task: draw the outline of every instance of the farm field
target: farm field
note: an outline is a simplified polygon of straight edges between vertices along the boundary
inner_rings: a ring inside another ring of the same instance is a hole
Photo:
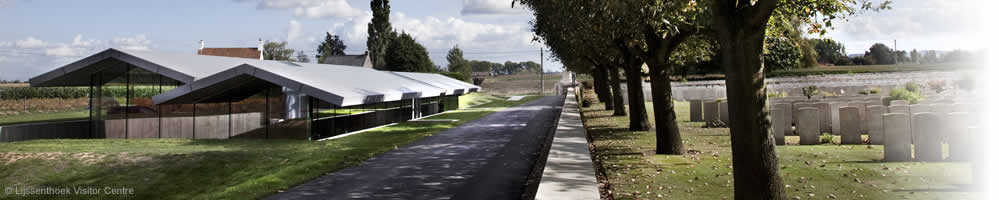
[[[655,131],[627,132],[627,116],[611,116],[612,111],[603,111],[603,103],[595,103],[588,108],[583,109],[584,120],[592,141],[595,161],[601,166],[609,188],[604,189],[615,199],[733,199],[730,137],[727,128],[702,128],[704,122],[689,122],[689,104],[685,102],[675,102],[677,119],[688,153],[684,155],[654,155]],[[780,172],[789,199],[968,199],[977,194],[967,187],[972,181],[969,164],[957,162],[924,163],[920,162],[882,163],[883,145],[837,145],[828,143],[822,145],[804,146],[790,145],[777,147]],[[792,143],[798,139],[793,135],[787,139]],[[650,109],[649,122],[655,123]],[[650,102],[646,107],[652,109]]]
[[[101,186],[134,188],[136,194],[128,198],[148,199],[255,199],[277,192],[324,174],[355,165],[376,155],[481,117],[506,107],[517,105],[534,100],[539,97],[527,97],[518,101],[494,101],[472,109],[456,110],[432,117],[429,119],[455,119],[459,121],[423,122],[407,122],[329,141],[277,140],[247,140],[133,139],[37,140],[0,144],[0,163],[0,186],[38,187],[42,186],[61,187],[85,186],[100,182]],[[90,196],[46,196],[56,199],[77,199],[82,198],[102,199],[117,198],[113,196],[94,195]],[[0,199],[17,199],[12,195],[0,195]]]
[[[536,95],[538,94],[540,82],[538,74],[526,73],[520,73],[522,74],[510,75],[503,75],[487,77],[481,86],[484,94],[502,96],[527,95]],[[544,77],[545,94],[554,94],[552,90],[557,82],[561,79],[562,76],[559,72],[554,74],[546,74]]]

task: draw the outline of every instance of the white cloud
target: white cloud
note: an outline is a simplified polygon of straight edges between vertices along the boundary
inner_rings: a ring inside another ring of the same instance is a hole
[[[37,48],[44,47],[48,45],[47,43],[41,40],[37,39],[33,37],[29,37],[23,40],[19,40],[15,42],[15,46],[22,48]]]
[[[892,46],[893,40],[897,40],[899,49],[950,49],[961,48],[968,49],[983,48],[982,44],[969,40],[978,36],[983,29],[979,24],[984,19],[974,12],[969,12],[978,5],[973,0],[923,0],[919,1],[893,1],[891,10],[885,10],[875,13],[867,13],[849,17],[848,21],[840,20],[834,22],[835,29],[828,34],[830,38],[844,42],[849,53],[861,53],[876,42],[884,43]]]
[[[77,34],[74,38],[72,42],[72,45],[75,46],[81,46],[86,47],[94,45],[100,42],[96,40],[83,40],[83,38],[82,34]]]
[[[348,18],[363,15],[365,12],[359,9],[353,7],[345,0],[262,0],[257,4],[258,9],[289,9],[296,17],[319,18],[326,18],[330,17],[343,18]]]
[[[302,36],[302,26],[298,21],[294,20],[290,20],[288,24],[287,37],[287,41],[294,41],[298,39],[298,38]]]
[[[530,39],[532,34],[526,24],[490,24],[471,22],[466,21],[452,17],[445,19],[441,19],[434,17],[425,17],[421,19],[411,18],[401,13],[395,13],[391,19],[395,29],[400,32],[404,31],[412,36],[429,49],[448,49],[456,44],[469,49],[514,49],[535,48],[537,44],[532,44]]]
[[[124,49],[128,50],[143,51],[149,51],[152,43],[150,40],[148,40],[144,34],[140,34],[133,37],[116,38],[111,41],[112,45]]]
[[[461,12],[462,15],[501,15],[522,14],[529,13],[519,5],[515,5],[513,8],[510,0],[463,0],[463,4]]]
[[[68,45],[64,44],[60,44],[58,47],[50,48],[46,49],[45,54],[46,55],[50,56],[69,57],[79,56],[80,54],[80,50],[76,49],[73,48]]]

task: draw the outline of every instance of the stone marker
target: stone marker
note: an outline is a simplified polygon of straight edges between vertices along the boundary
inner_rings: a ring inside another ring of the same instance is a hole
[[[896,113],[903,114],[907,116],[909,115],[909,106],[907,105],[893,105],[888,107],[888,113]]]
[[[776,108],[772,108],[770,114],[771,112],[771,125],[772,123],[771,130],[772,130],[776,145],[785,145],[784,123],[785,123],[784,117],[783,110]]]
[[[825,102],[820,102],[822,103],[816,103],[815,105],[818,110],[820,127],[820,133],[830,133],[832,132],[831,123],[832,119],[831,118],[830,107],[829,103]]]
[[[950,104],[931,104],[930,107],[931,112],[937,113],[940,114],[946,114],[952,112],[953,112],[953,106]]]
[[[791,104],[785,103],[777,103],[779,104],[775,104],[775,108],[779,109],[782,111],[783,117],[783,122],[785,122],[780,125],[783,127],[785,136],[786,135],[788,135],[792,134],[792,129],[791,124],[793,116],[793,112],[791,109]]]
[[[820,144],[819,131],[818,122],[819,124],[818,114],[818,110],[815,108],[800,108],[794,116],[798,119],[798,123],[796,125],[796,129],[800,138],[800,145],[813,145]]]
[[[829,102],[830,108],[830,115],[831,123],[830,121],[831,130],[833,135],[840,135],[841,129],[840,131],[840,127],[839,108],[844,107],[848,104],[841,102],[831,102],[830,104]]]
[[[975,149],[972,145],[970,134],[968,127],[968,113],[960,112],[948,113],[946,120],[948,125],[944,128],[947,130],[945,137],[948,144],[948,160],[953,161],[968,161],[971,157],[972,149]]]
[[[702,107],[702,100],[691,100],[689,101],[690,105],[690,121],[693,122],[703,122]]]
[[[729,112],[728,114],[729,108],[727,102],[728,101],[723,101],[719,103],[719,116],[720,120],[726,124],[726,127],[729,123]]]
[[[910,119],[907,114],[899,113],[891,113],[883,115],[883,121],[885,129],[884,160],[888,162],[904,162],[911,161],[912,157],[911,148]]]
[[[720,120],[719,115],[719,103],[715,101],[709,100],[704,102],[703,103],[703,108],[704,114],[703,112],[704,120],[707,122],[712,122]]]
[[[931,162],[934,161],[940,161],[943,159],[942,150],[942,139],[940,133],[943,132],[940,115],[935,113],[917,113],[913,115],[913,122],[912,124],[915,137],[914,143],[915,145],[915,160]]]
[[[884,130],[883,119],[882,115],[885,114],[886,108],[880,105],[873,106],[868,106],[866,110],[868,115],[868,130],[869,142],[872,144],[884,144]]]
[[[861,121],[860,116],[859,109],[855,107],[850,106],[846,107],[839,108],[840,125],[841,137],[841,144],[862,144],[860,122]]]
[[[892,102],[891,100],[889,106],[904,105],[909,105],[908,101],[902,100],[893,100]]]

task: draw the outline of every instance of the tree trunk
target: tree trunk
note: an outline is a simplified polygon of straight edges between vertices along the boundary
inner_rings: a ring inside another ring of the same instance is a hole
[[[653,111],[655,119],[656,145],[656,154],[681,155],[685,153],[679,129],[676,120],[676,116],[672,99],[672,93],[671,89],[670,78],[663,66],[657,66],[650,64],[651,77],[651,91],[653,106]]]
[[[607,69],[603,68],[604,67],[595,66],[593,70],[592,69],[592,74],[594,78],[594,90],[597,94],[599,101],[605,103],[605,110],[613,110],[613,105],[612,98],[610,94],[610,86],[608,82]]]
[[[631,131],[646,131],[650,130],[647,112],[645,105],[641,75],[641,64],[629,63],[625,68],[626,79],[628,90],[628,100],[629,104],[628,109],[630,114],[629,119],[630,124],[628,129]]]
[[[767,103],[763,60],[762,56],[764,33],[765,28],[745,28],[745,24],[732,23],[717,32],[721,48],[722,62],[725,69],[728,105],[729,113],[730,121],[729,125],[733,158],[732,158],[735,183],[735,199],[785,199],[782,181],[778,171],[778,165],[773,136],[770,131],[771,125]],[[731,19],[741,21],[742,19]]]
[[[609,72],[610,82],[609,84],[612,90],[613,102],[612,101],[614,111],[613,116],[624,116],[628,114],[625,109],[621,85],[620,77],[620,73],[617,67],[607,66]]]

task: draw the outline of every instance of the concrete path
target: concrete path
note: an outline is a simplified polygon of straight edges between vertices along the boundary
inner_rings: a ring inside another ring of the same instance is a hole
[[[559,115],[563,97],[549,96],[519,106],[508,108],[377,156],[357,166],[344,169],[318,178],[266,199],[519,199],[524,190],[527,177],[534,166],[538,151],[545,142],[545,138],[554,127],[554,120]]]
[[[590,153],[585,131],[574,93],[574,88],[568,88],[563,108],[548,156],[541,181],[535,198],[539,200],[561,199],[572,200],[600,200],[599,187]]]

